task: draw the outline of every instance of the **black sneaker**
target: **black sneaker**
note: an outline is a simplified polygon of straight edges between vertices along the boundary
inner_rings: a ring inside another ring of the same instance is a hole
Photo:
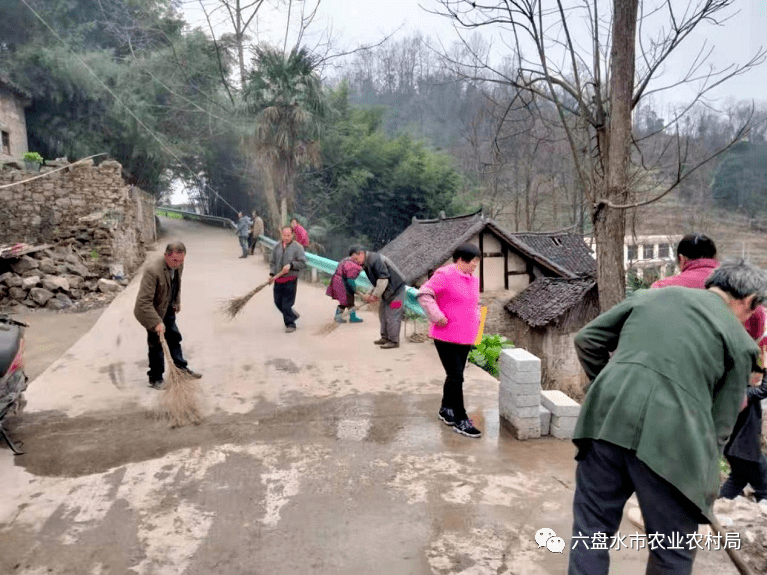
[[[455,426],[455,418],[454,411],[449,408],[441,407],[438,413],[438,418],[444,423],[449,426]]]
[[[202,374],[195,372],[191,369],[187,367],[183,367],[177,366],[180,371],[186,374],[195,379],[199,379],[202,378]]]
[[[167,384],[163,379],[158,379],[160,380],[150,380],[148,384],[149,387],[158,390],[164,390]]]
[[[389,339],[385,337],[381,337],[381,338],[373,342],[376,345],[382,345],[389,342],[390,341]]]
[[[471,438],[481,438],[481,431],[474,427],[472,419],[467,419],[456,422],[453,428],[456,432]]]

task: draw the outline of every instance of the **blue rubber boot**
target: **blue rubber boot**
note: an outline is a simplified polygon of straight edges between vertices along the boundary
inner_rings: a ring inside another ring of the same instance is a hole
[[[364,321],[363,319],[359,318],[356,314],[356,310],[352,310],[351,312],[349,321],[352,323],[360,323]]]
[[[337,323],[344,323],[348,322],[342,317],[342,310],[338,309],[337,309],[335,313],[335,318],[334,318]]]

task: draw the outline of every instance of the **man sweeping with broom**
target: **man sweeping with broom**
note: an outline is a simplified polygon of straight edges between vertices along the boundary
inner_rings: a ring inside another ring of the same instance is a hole
[[[286,333],[296,332],[296,321],[299,316],[293,308],[296,299],[298,276],[298,272],[306,266],[306,256],[303,248],[298,242],[294,241],[293,231],[290,226],[284,226],[281,231],[281,241],[274,247],[270,263],[270,276],[269,283],[274,285],[274,303],[283,316]]]
[[[155,389],[164,389],[164,358],[161,337],[165,338],[172,359],[176,367],[190,378],[199,379],[201,375],[191,370],[183,356],[180,343],[182,338],[176,323],[176,314],[180,312],[180,294],[181,280],[186,249],[183,243],[176,241],[168,244],[163,257],[148,265],[144,271],[134,309],[134,314],[137,319],[147,330],[149,369],[149,386]]]

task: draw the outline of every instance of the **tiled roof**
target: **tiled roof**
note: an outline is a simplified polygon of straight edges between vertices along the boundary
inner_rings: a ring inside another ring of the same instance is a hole
[[[596,282],[589,278],[559,278],[541,277],[532,282],[529,286],[506,304],[505,309],[512,314],[517,316],[531,327],[538,328],[543,327],[563,316],[586,298],[591,290],[595,290],[591,297],[596,297]]]
[[[583,275],[596,275],[596,266],[588,248],[578,235],[559,233],[509,233],[492,220],[479,212],[462,216],[424,220],[414,219],[412,224],[379,251],[394,262],[403,274],[407,283],[411,283],[446,262],[458,246],[468,241],[485,228],[495,234],[515,252],[527,259],[535,262],[551,275],[561,277],[577,277]],[[574,265],[573,270],[567,265]]]
[[[596,261],[593,257],[591,251],[581,236],[569,233],[514,233],[514,237],[519,239],[531,247],[532,249],[577,275],[596,277]]]
[[[0,73],[0,87],[4,88],[11,92],[18,97],[24,99],[31,99],[32,95],[15,83],[8,77]]]

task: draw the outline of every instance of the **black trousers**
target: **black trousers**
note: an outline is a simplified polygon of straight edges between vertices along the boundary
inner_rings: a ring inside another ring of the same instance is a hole
[[[187,362],[183,357],[180,343],[182,339],[180,332],[177,327],[175,310],[170,306],[163,320],[165,327],[165,336],[171,356],[175,365],[182,368],[187,366]],[[164,356],[159,335],[153,331],[148,331],[147,336],[149,365],[148,376],[150,381],[158,381],[163,378],[164,368]]]
[[[731,473],[721,488],[719,496],[723,498],[732,499],[740,495],[745,487],[750,484],[754,490],[757,502],[767,498],[767,460],[763,454],[760,461],[752,461],[726,456],[731,468]]]
[[[464,372],[471,345],[454,343],[438,340],[434,340],[439,357],[447,375],[443,388],[443,395],[441,407],[453,409],[456,421],[461,421],[467,419],[464,403],[462,389],[464,378]]]
[[[283,316],[284,323],[286,327],[296,327],[295,323],[297,316],[292,308],[295,303],[297,288],[297,280],[281,283],[274,283],[274,302],[276,306],[281,312]]]
[[[647,534],[659,533],[665,535],[661,542],[665,549],[651,549],[649,536],[644,539],[649,555],[646,571],[647,575],[690,575],[695,557],[695,547],[690,551],[687,535],[696,532],[699,523],[707,522],[697,508],[677,489],[653,471],[637,458],[635,452],[605,441],[583,440],[577,457],[576,488],[573,504],[573,525],[568,575],[607,575],[609,570],[609,555],[607,549],[594,548],[592,536],[598,533],[606,535],[608,548],[620,525],[626,500],[636,491]],[[636,552],[636,547],[628,548],[624,546],[620,552]],[[683,549],[670,549],[673,545]],[[672,536],[675,543],[668,543]]]

